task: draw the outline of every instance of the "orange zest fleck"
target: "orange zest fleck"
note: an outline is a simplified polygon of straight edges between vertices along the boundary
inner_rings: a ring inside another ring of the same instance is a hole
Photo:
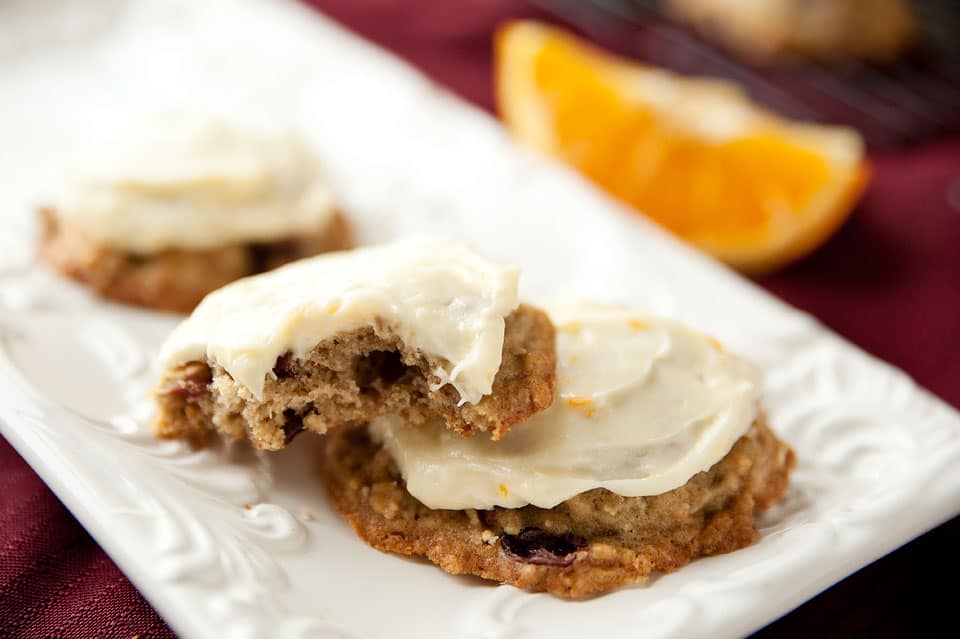
[[[597,413],[597,409],[592,399],[588,397],[576,396],[571,396],[566,398],[566,402],[569,407],[575,409],[582,411],[587,417],[592,418]]]
[[[576,396],[567,398],[566,400],[569,407],[574,408],[580,408],[585,407],[592,406],[593,402],[591,398]]]

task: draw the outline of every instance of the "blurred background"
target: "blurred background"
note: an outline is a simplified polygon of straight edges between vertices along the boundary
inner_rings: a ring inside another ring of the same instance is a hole
[[[759,102],[784,115],[797,119],[854,126],[864,135],[872,149],[894,148],[960,132],[960,4],[949,0],[726,0],[535,0],[531,3],[615,51],[677,72],[725,78],[739,83]]]

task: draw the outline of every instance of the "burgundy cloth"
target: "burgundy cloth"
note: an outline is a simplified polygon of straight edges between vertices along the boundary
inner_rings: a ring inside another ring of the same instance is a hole
[[[5,639],[17,637],[71,639],[130,639],[138,634],[140,638],[174,638],[173,634],[122,573],[7,442],[0,437],[0,637]]]
[[[864,201],[846,226],[814,255],[780,273],[759,282],[790,303],[808,311],[856,344],[900,367],[949,403],[960,405],[960,139],[948,139],[906,151],[874,156],[874,178]],[[170,638],[173,633],[11,447],[0,439],[0,638],[35,637],[126,639]],[[952,625],[950,589],[936,583],[952,579],[960,567],[953,544],[960,533],[960,519],[955,519],[837,585],[759,633],[768,637],[847,636],[900,636]],[[504,18],[535,14],[527,5],[505,0],[363,0],[309,0],[314,5],[365,36],[399,53],[442,83],[481,107],[491,108],[491,32]]]

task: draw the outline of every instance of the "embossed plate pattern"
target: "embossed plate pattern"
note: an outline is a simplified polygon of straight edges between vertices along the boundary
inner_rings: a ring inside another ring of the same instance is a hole
[[[562,168],[514,148],[494,120],[438,89],[409,67],[293,3],[258,0],[99,0],[99,6],[55,0],[13,0],[0,5],[0,203],[4,224],[0,250],[0,428],[183,637],[529,637],[626,636],[737,636],[763,625],[844,576],[960,511],[960,417],[901,373],[863,353],[620,207]],[[687,320],[765,367],[770,422],[798,451],[799,465],[786,503],[764,518],[762,541],[737,553],[698,561],[675,573],[598,598],[572,603],[444,574],[431,566],[378,553],[362,544],[331,510],[320,488],[316,465],[320,438],[304,436],[280,454],[257,455],[243,447],[192,452],[178,443],[153,441],[147,428],[153,355],[177,318],[103,303],[31,262],[32,210],[62,180],[65,167],[127,121],[176,108],[210,112],[258,127],[295,127],[314,145],[325,161],[364,242],[381,241],[417,230],[464,237],[490,256],[523,267],[522,292],[533,300],[577,296],[624,302]]]

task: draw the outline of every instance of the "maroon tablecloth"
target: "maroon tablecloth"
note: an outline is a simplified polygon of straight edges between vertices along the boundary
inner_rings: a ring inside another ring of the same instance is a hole
[[[960,139],[948,139],[874,156],[875,174],[865,200],[849,222],[829,243],[808,259],[759,283],[769,290],[813,315],[860,346],[906,370],[922,384],[955,406],[960,406]],[[9,445],[0,438],[0,637],[35,637],[144,639],[174,636],[111,561]],[[955,519],[837,585],[761,632],[762,636],[900,636],[953,625],[951,588],[938,587],[937,581],[951,581],[960,566],[954,544],[960,533],[960,519]],[[486,109],[492,106],[490,34],[497,23],[508,17],[534,13],[523,4],[506,0],[363,0],[309,0],[313,4],[360,33],[400,54],[461,95]]]

